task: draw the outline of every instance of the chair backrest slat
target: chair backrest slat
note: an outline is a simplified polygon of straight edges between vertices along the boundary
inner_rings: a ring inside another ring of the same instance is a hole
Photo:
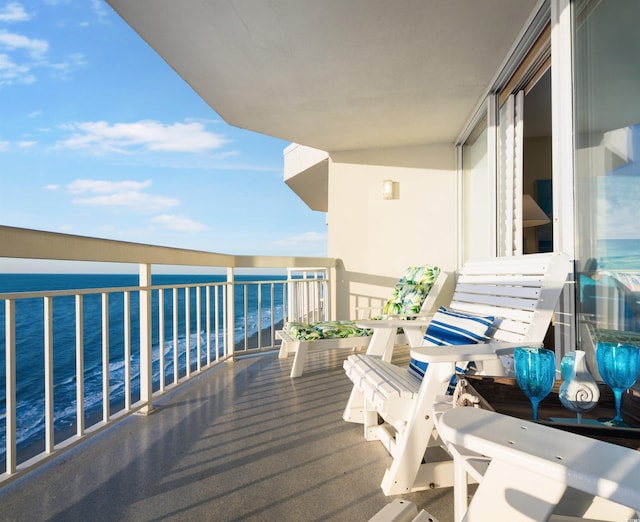
[[[534,311],[538,303],[538,299],[530,299],[513,297],[505,295],[464,294],[455,293],[450,306],[454,309],[458,309],[457,303],[465,303],[463,302],[485,304],[493,307],[497,309],[497,316],[501,316],[500,309],[510,309],[514,308]]]
[[[515,275],[505,274],[466,274],[462,273],[458,275],[457,282],[459,285],[464,284],[488,284],[503,285],[526,286],[541,287],[543,280],[543,276],[539,274],[529,275],[525,275],[519,274]]]
[[[568,256],[562,253],[538,254],[506,257],[467,262],[460,270],[450,309],[482,315],[493,315],[496,320],[489,334],[495,340],[514,342],[524,341],[540,343],[544,337],[567,276],[571,269],[571,263]]]
[[[523,286],[488,285],[477,285],[459,284],[456,288],[456,294],[487,295],[494,296],[517,297],[521,297],[535,301],[539,298],[541,287]]]

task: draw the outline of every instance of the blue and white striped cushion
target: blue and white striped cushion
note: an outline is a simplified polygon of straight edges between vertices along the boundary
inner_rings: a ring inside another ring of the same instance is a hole
[[[496,319],[492,316],[477,316],[449,310],[441,306],[434,316],[428,327],[424,337],[423,346],[439,346],[475,344],[488,341],[487,333]],[[428,363],[411,359],[408,371],[419,379],[423,378]],[[466,369],[466,364],[464,368],[456,366],[456,371],[463,373]],[[455,386],[455,374],[451,382]]]

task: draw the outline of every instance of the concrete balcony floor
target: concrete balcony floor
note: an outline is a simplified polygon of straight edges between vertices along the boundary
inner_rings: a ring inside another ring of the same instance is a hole
[[[366,521],[394,498],[383,495],[379,485],[391,459],[380,443],[363,441],[362,426],[342,421],[341,414],[352,386],[341,366],[349,351],[333,351],[311,355],[305,375],[293,380],[288,377],[293,359],[279,360],[276,353],[251,356],[223,365],[159,400],[151,416],[133,415],[0,490],[1,520],[111,521],[202,520],[213,521]],[[451,488],[403,495],[445,522],[453,518]],[[397,361],[407,360],[407,349],[398,351]]]

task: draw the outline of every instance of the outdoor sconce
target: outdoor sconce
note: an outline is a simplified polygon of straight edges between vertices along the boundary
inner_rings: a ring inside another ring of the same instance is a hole
[[[395,188],[396,183],[392,180],[387,179],[383,180],[382,189],[382,195],[383,199],[387,200],[396,199],[396,186]]]

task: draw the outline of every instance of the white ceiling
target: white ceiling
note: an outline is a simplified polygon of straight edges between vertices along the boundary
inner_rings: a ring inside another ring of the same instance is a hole
[[[477,105],[539,0],[106,0],[228,124],[329,151],[454,142]]]

